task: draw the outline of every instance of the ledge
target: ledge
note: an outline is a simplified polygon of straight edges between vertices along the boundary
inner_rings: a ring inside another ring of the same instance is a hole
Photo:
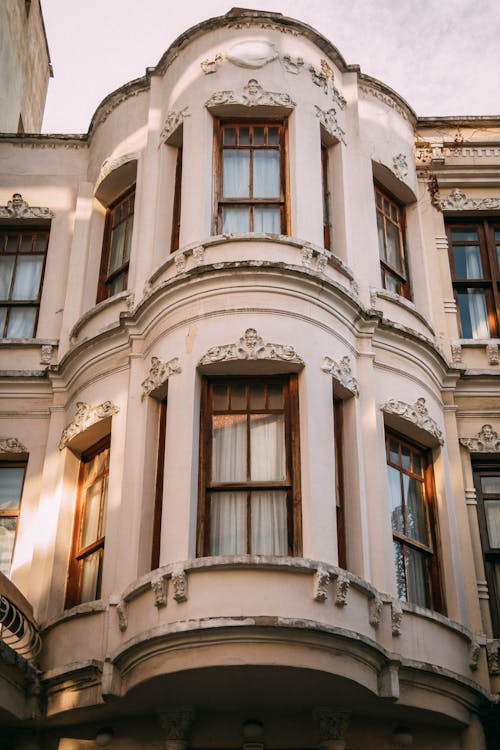
[[[64,611],[60,614],[51,618],[41,625],[41,631],[43,634],[54,627],[62,623],[73,619],[87,616],[106,611],[108,608],[108,604],[106,600],[101,599],[77,605]]]

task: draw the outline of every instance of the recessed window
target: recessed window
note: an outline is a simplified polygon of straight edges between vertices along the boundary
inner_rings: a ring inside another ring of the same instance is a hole
[[[221,122],[217,126],[218,146],[218,193],[216,209],[217,231],[223,233],[262,232],[279,234],[286,232],[285,162],[285,125],[282,121],[257,123],[241,122]]]
[[[379,186],[375,184],[375,195],[378,237],[382,283],[383,288],[409,298],[410,294],[404,248],[404,211],[398,202]]]
[[[322,143],[321,146],[322,172],[322,185],[323,207],[323,240],[324,248],[328,250],[332,250],[332,240],[331,236],[332,232],[331,219],[331,200],[329,178],[329,151],[327,146]]]
[[[478,222],[447,223],[447,230],[450,264],[454,293],[458,309],[461,337],[471,339],[484,339],[500,336],[500,298],[498,288],[500,262],[500,223],[484,219]]]
[[[181,197],[182,175],[182,159],[183,151],[181,145],[177,150],[176,167],[175,176],[174,195],[172,221],[171,248],[171,252],[174,252],[179,249],[180,230],[181,210]]]
[[[68,578],[66,608],[80,603],[94,600],[100,598],[104,546],[109,466],[109,438],[107,438],[82,455],[80,469],[78,494],[74,526],[72,550]]]
[[[198,532],[198,554],[203,555],[299,555],[301,550],[300,494],[299,490],[297,377],[290,378],[213,380],[205,383],[202,411],[202,420],[200,508]]]
[[[130,254],[133,228],[135,193],[135,186],[123,195],[113,204],[109,208],[107,212],[98,294],[96,298],[98,302],[127,289]]]
[[[436,546],[437,531],[434,509],[434,490],[432,472],[432,466],[428,452],[415,444],[401,438],[395,434],[387,431],[386,437],[387,467],[393,537],[393,547],[398,595],[401,600],[438,610],[442,610],[442,600],[438,572],[438,564]]]
[[[8,576],[10,571],[14,548],[26,466],[25,462],[1,462],[0,467],[0,571]]]
[[[494,637],[500,637],[500,462],[485,462],[473,464],[474,480],[478,501],[478,516],[484,561],[488,587],[490,608]]]
[[[0,228],[0,338],[31,338],[35,336],[38,318],[44,269],[49,236],[49,228]]]

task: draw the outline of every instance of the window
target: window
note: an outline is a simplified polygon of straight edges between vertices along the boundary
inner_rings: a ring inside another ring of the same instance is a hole
[[[3,462],[0,466],[0,571],[8,576],[10,571],[14,548],[25,472],[25,462]]]
[[[97,301],[101,301],[122,291],[127,288],[130,253],[133,227],[135,192],[135,186],[119,198],[114,204],[110,206],[107,213]]]
[[[339,567],[343,568],[347,568],[346,553],[345,505],[344,484],[344,462],[343,439],[343,408],[342,401],[334,396],[333,403],[334,429],[336,481],[335,491],[336,505],[337,545]]]
[[[498,286],[500,279],[500,220],[495,223],[484,219],[478,222],[447,223],[447,231],[451,272],[455,298],[458,306],[461,334],[462,338],[479,339],[500,336],[500,300]]]
[[[436,520],[434,512],[434,493],[432,467],[427,451],[414,444],[402,439],[395,434],[386,432],[387,467],[390,497],[394,555],[398,595],[401,600],[442,611],[442,600],[439,581],[436,547]]]
[[[83,454],[81,460],[78,495],[68,579],[66,602],[67,607],[99,598],[101,586],[102,563],[105,538],[105,527],[109,464],[109,436]]]
[[[151,556],[151,570],[157,569],[160,565],[161,537],[161,531],[163,500],[164,474],[165,450],[166,427],[167,415],[167,397],[166,396],[159,402],[158,446],[156,470],[155,493],[153,521],[152,551]]]
[[[49,228],[21,228],[0,228],[0,338],[32,338],[35,334],[39,310],[44,268],[49,236]]]
[[[301,554],[301,519],[300,512],[297,377],[292,375],[287,378],[213,380],[205,383],[202,408],[202,426],[200,480],[200,507],[198,531],[198,555],[205,555],[297,555]]]
[[[182,146],[177,149],[177,153],[175,177],[174,194],[171,242],[171,252],[174,252],[179,249],[180,226],[181,212],[181,194],[182,172]]]
[[[474,473],[474,480],[478,501],[478,516],[485,568],[488,584],[490,607],[494,637],[500,637],[500,466],[498,462],[481,462],[473,465]]]
[[[332,250],[331,243],[331,220],[330,215],[331,211],[330,206],[329,169],[329,158],[328,147],[322,143],[321,146],[322,172],[323,215],[324,248],[328,250]]]
[[[219,147],[218,152],[219,168],[218,173],[217,231],[224,233],[257,232],[286,233],[285,162],[285,122],[251,123],[247,122],[220,122],[217,129]]]
[[[410,293],[404,249],[404,214],[400,205],[387,193],[376,184],[375,190],[377,225],[382,281],[383,287],[398,294],[409,298]]]

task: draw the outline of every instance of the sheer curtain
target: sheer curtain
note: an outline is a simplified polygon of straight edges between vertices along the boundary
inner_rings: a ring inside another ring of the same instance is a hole
[[[247,480],[247,428],[245,415],[224,415],[213,417],[212,444],[212,482],[241,482]],[[211,493],[211,518],[210,547],[212,555],[246,554],[247,548],[246,510],[247,500],[247,492],[236,491],[215,493]]]
[[[490,335],[485,297],[482,291],[473,289],[469,289],[466,297],[467,311],[470,319],[471,331],[471,338],[476,339],[489,338]],[[482,278],[483,274],[479,249],[477,246],[464,247],[467,279],[478,279]]]

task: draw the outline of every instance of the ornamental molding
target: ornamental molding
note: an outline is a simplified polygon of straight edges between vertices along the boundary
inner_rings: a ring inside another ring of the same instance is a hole
[[[484,424],[475,437],[469,438],[459,438],[460,444],[468,449],[472,453],[500,453],[500,439],[497,432],[494,431],[491,424]]]
[[[260,68],[277,59],[279,54],[274,44],[266,40],[250,40],[239,42],[233,45],[227,53],[226,57],[229,62],[239,67],[255,69]]]
[[[314,709],[313,716],[315,723],[319,733],[320,743],[328,742],[338,740],[343,740],[349,725],[350,716],[350,712],[346,711],[336,711],[328,707],[319,707]]]
[[[5,438],[0,438],[0,453],[5,453],[9,454],[16,453],[27,453],[27,448],[20,442],[18,438],[10,437]]]
[[[227,90],[216,92],[209,98],[205,104],[207,108],[223,105],[237,104],[251,107],[265,105],[280,106],[293,109],[296,105],[288,93],[265,91],[259,82],[255,79],[249,79],[248,83],[244,86],[242,92],[238,93],[233,90]]]
[[[182,371],[177,357],[166,362],[158,357],[153,356],[151,359],[151,367],[147,378],[143,381],[141,385],[143,392],[141,398],[142,400],[152,392],[164,384],[172,374],[180,373]]]
[[[408,120],[409,118],[407,113],[392,97],[376,88],[375,88],[365,83],[359,85],[359,92],[365,96],[376,98],[387,106],[395,111],[405,119]]]
[[[77,402],[76,407],[76,413],[72,422],[63,430],[59,444],[59,450],[65,448],[70,441],[76,436],[84,431],[94,424],[104,419],[111,417],[119,411],[119,408],[110,401],[106,401],[98,405],[92,407],[84,402]]]
[[[154,597],[154,603],[157,608],[165,607],[167,604],[167,581],[161,576],[151,579],[151,587],[153,591]]]
[[[200,62],[200,66],[202,70],[205,75],[216,73],[218,68],[222,63],[224,61],[224,57],[221,53],[217,53],[212,59],[208,58]]]
[[[296,352],[293,347],[285,344],[265,343],[254,328],[248,328],[238,342],[232,344],[228,344],[211,347],[199,361],[198,366],[230,361],[241,360],[278,360],[303,365],[304,361]]]
[[[481,652],[480,644],[475,641],[471,641],[469,647],[469,667],[471,671],[477,671],[479,665],[479,661]]]
[[[11,200],[7,202],[7,206],[0,206],[0,219],[51,219],[54,217],[54,213],[51,209],[44,207],[32,207],[25,201],[20,193],[14,193]]]
[[[403,611],[401,601],[397,600],[391,600],[391,629],[393,637],[398,637],[401,635],[403,616]]]
[[[404,180],[408,175],[409,170],[406,156],[402,152],[393,157],[393,170],[395,174],[400,180]]]
[[[359,389],[358,384],[352,373],[350,360],[348,356],[346,355],[337,362],[328,356],[325,356],[321,367],[322,371],[329,375],[341,386],[350,392],[353,396],[358,397],[359,395]]]
[[[375,628],[378,628],[382,620],[383,607],[383,603],[382,599],[375,595],[369,596],[368,605],[369,613],[368,613],[370,625]]]
[[[388,414],[393,414],[415,425],[419,428],[425,431],[438,440],[439,444],[443,445],[444,441],[442,432],[435,420],[430,417],[424,398],[420,397],[413,405],[393,399],[391,399],[381,406],[381,410]]]
[[[313,577],[313,600],[320,602],[324,602],[328,597],[328,587],[331,579],[328,571],[323,568],[318,568]]]
[[[294,29],[286,27],[270,22],[261,22],[250,20],[244,21],[236,21],[227,23],[227,28],[232,29],[239,29],[259,28],[267,30],[277,31],[284,34],[289,34],[296,37],[302,36],[302,33]]]
[[[311,75],[312,80],[315,85],[323,89],[326,96],[330,93],[332,99],[343,111],[346,105],[346,100],[335,86],[334,79],[334,72],[328,64],[326,60],[322,59],[320,64],[321,66],[319,70],[312,65],[310,65],[308,69]]]
[[[490,342],[486,346],[486,352],[489,365],[499,365],[499,349],[497,343]]]
[[[185,118],[190,116],[188,105],[182,109],[169,111],[165,119],[160,135],[160,146],[168,140],[171,136],[183,122]]]
[[[337,140],[342,141],[346,146],[345,132],[338,123],[336,115],[336,111],[333,107],[326,111],[315,105],[315,114],[329,134]]]
[[[129,162],[138,161],[140,156],[139,152],[131,152],[115,158],[108,158],[102,163],[98,178],[97,177],[95,192],[106,177],[120,167]]]
[[[488,670],[490,675],[500,675],[500,639],[494,639],[492,640],[488,640],[486,644],[486,652],[487,656]]]
[[[450,193],[447,197],[438,199],[437,204],[441,211],[468,211],[491,210],[496,210],[500,209],[500,198],[496,197],[484,198],[468,198],[466,194],[456,187]]]
[[[289,55],[284,55],[279,59],[282,65],[286,72],[294,75],[298,75],[301,71],[304,64],[304,61],[302,57],[293,58]]]

